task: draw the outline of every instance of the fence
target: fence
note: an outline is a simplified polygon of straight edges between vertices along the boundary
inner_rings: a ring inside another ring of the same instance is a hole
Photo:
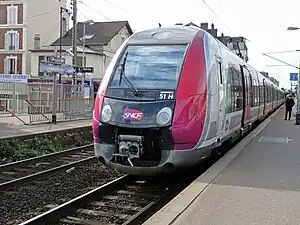
[[[56,103],[54,103],[53,96],[53,87],[51,83],[29,83],[25,84],[13,83],[0,83],[0,116],[14,116],[24,123],[32,124],[42,122],[52,122],[52,115],[55,114],[58,121],[75,120],[92,118],[92,114],[94,105],[94,90],[89,87],[82,87],[81,85],[67,84],[59,84],[57,87],[57,98]],[[53,103],[56,110],[53,111]]]
[[[0,115],[6,115],[17,114],[21,114],[26,112],[26,106],[25,101],[28,95],[27,89],[27,85],[25,84],[11,83],[0,83]]]

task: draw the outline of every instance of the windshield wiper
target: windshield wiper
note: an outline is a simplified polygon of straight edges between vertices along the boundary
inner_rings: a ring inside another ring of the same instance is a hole
[[[125,66],[128,54],[128,52],[126,52],[125,56],[121,65],[122,66],[121,69],[119,84],[120,87],[123,77],[124,79],[124,80],[128,87],[130,87],[134,94],[137,96],[139,95],[139,91],[135,88],[131,81],[126,77],[125,72]]]

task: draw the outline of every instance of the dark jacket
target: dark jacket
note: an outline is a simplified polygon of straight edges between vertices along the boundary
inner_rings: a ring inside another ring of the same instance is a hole
[[[292,111],[292,109],[295,104],[294,100],[291,98],[287,98],[286,103],[285,101],[286,110],[288,111]]]

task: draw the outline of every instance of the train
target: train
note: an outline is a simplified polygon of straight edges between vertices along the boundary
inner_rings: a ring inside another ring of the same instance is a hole
[[[96,96],[92,122],[95,154],[99,161],[109,167],[125,174],[148,176],[170,173],[177,170],[187,169],[204,161],[219,152],[224,143],[232,143],[246,135],[250,130],[283,104],[285,99],[284,92],[277,86],[234,53],[221,42],[201,28],[181,25],[176,25],[172,27],[163,27],[150,29],[135,33],[124,41],[112,59],[104,75]]]

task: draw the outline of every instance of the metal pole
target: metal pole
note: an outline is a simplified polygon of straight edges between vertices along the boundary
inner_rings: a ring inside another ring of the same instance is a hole
[[[73,61],[73,65],[77,65],[77,0],[73,0],[73,55],[74,53]]]
[[[299,67],[298,78],[297,93],[297,106],[296,119],[296,123],[294,124],[299,125],[300,123],[300,107],[299,109],[300,103],[300,59],[299,61]]]
[[[83,23],[83,50],[82,57],[83,63],[83,67],[85,67],[85,46],[86,38],[85,40],[86,30],[86,23]],[[85,73],[82,73],[82,98],[84,95],[84,83]]]
[[[63,17],[62,19],[63,15],[63,7],[60,7],[60,43],[59,50],[60,58],[62,58],[62,41],[63,31],[62,33],[63,25],[62,27],[63,23]],[[59,74],[59,82],[57,83],[61,84],[61,74]]]
[[[56,93],[57,86],[56,77],[57,76],[54,72],[53,77],[53,85],[52,100],[52,123],[55,124],[56,124],[57,120],[56,111],[57,102],[56,104],[57,101],[55,100],[57,100]]]
[[[73,50],[73,55],[74,53],[73,60],[73,65],[76,66],[77,66],[77,0],[73,0],[73,41],[72,39],[73,45],[72,44]],[[74,82],[76,86],[77,84],[77,75],[78,74],[74,73]]]
[[[82,73],[81,84],[81,94],[80,98],[82,99],[81,101],[79,100],[78,99],[80,108],[81,109],[81,113],[84,114],[84,103],[83,99],[84,95],[84,73]],[[86,28],[86,24],[84,21],[83,26],[83,51],[82,53],[83,67],[85,67],[84,63],[85,51],[85,40]]]

